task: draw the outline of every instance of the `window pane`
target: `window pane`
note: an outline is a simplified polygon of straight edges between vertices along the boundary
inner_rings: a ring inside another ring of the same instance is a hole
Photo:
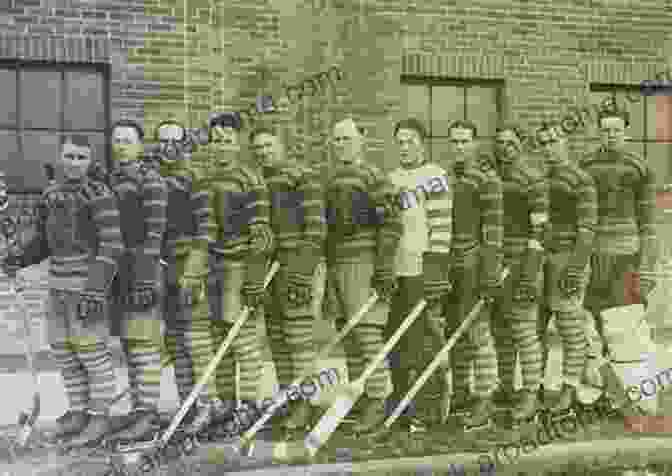
[[[16,133],[13,131],[0,131],[0,170],[5,172],[7,179],[8,186],[15,189],[18,185],[15,176],[19,174],[14,169],[20,160],[17,137]]]
[[[0,91],[0,124],[5,126],[16,127],[16,86],[17,82],[15,70],[7,69],[0,69],[0,84],[2,89]]]
[[[672,168],[670,163],[672,160],[672,144],[660,143],[651,143],[647,143],[647,154],[646,159],[647,163],[653,170],[656,175],[656,180],[658,185],[661,185],[672,182]]]
[[[430,160],[438,165],[443,168],[447,170],[451,168],[451,156],[450,147],[448,139],[431,139],[430,144],[431,155],[430,156]]]
[[[470,86],[467,89],[466,99],[467,103],[467,119],[475,123],[477,127],[479,136],[494,136],[499,117],[497,106],[497,95],[498,89],[493,87]]]
[[[21,100],[20,104],[24,128],[44,128],[61,129],[61,73],[57,71],[37,70],[20,70],[21,90]]]
[[[405,94],[402,93],[401,104],[401,118],[414,117],[424,123],[425,127],[429,128],[429,88],[425,85],[402,85],[405,89]]]
[[[65,119],[64,128],[72,130],[83,129],[104,129],[105,125],[105,112],[103,98],[103,78],[101,74],[95,73],[74,71],[65,73],[66,89],[65,110],[64,115]]]
[[[430,135],[439,136],[447,136],[449,124],[453,121],[464,118],[464,88],[451,86],[437,86],[431,88],[431,124]]]
[[[647,129],[648,139],[652,141],[665,142],[672,142],[672,96],[655,96],[646,98],[647,114]]]
[[[42,188],[46,186],[46,178],[44,172],[43,165],[49,163],[53,164],[57,170],[57,178],[62,177],[59,158],[60,142],[60,133],[51,132],[24,131],[22,140],[24,157],[13,166],[16,171],[22,175],[21,181],[19,185],[22,188]]]

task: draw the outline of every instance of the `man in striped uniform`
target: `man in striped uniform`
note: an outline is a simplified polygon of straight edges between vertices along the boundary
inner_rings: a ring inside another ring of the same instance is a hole
[[[538,331],[538,303],[541,291],[541,272],[543,256],[543,233],[548,221],[548,188],[544,177],[531,171],[521,153],[521,134],[515,125],[506,125],[497,129],[496,150],[496,167],[503,184],[504,208],[504,266],[509,267],[511,274],[493,308],[492,323],[499,368],[500,390],[494,398],[501,403],[509,405],[513,403],[514,387],[514,375],[517,353],[520,353],[523,387],[520,398],[512,412],[513,421],[519,421],[534,417],[538,409],[538,394],[542,379],[543,357]]]
[[[598,120],[602,144],[600,148],[584,157],[580,165],[594,180],[597,188],[598,218],[595,234],[594,253],[591,259],[591,277],[586,294],[585,306],[593,315],[599,334],[603,335],[602,311],[608,308],[632,304],[633,298],[644,302],[656,283],[646,273],[654,272],[657,256],[657,243],[655,227],[656,193],[656,180],[654,172],[641,157],[625,150],[625,131],[629,124],[629,114],[613,107],[601,111]],[[639,277],[639,289],[631,289],[636,281],[633,277]]]
[[[270,226],[270,208],[268,187],[260,175],[240,163],[240,121],[238,116],[230,113],[222,113],[213,117],[209,123],[210,152],[214,167],[213,174],[209,179],[210,200],[211,207],[210,214],[213,224],[210,247],[209,303],[213,319],[213,329],[216,346],[220,345],[246,305],[254,309],[262,304],[264,296],[263,283],[273,246],[273,236]],[[216,381],[218,393],[227,406],[231,406],[235,400],[235,361],[240,363],[240,393],[237,397],[248,411],[236,412],[240,415],[254,415],[259,406],[258,388],[263,368],[258,321],[262,313],[253,310],[218,367]],[[244,429],[254,422],[242,421],[233,426]]]
[[[337,122],[333,130],[333,143],[336,161],[327,183],[328,226],[327,245],[328,284],[332,298],[327,300],[329,316],[334,316],[339,328],[362,307],[375,289],[382,298],[348,335],[344,343],[350,382],[357,379],[367,365],[382,348],[390,300],[395,290],[394,260],[402,228],[396,205],[394,186],[378,168],[363,161],[363,135],[351,118]],[[389,372],[385,367],[379,366],[366,383],[364,396],[358,401],[361,417],[353,429],[356,432],[369,432],[380,424],[384,418]]]
[[[167,190],[164,182],[158,173],[141,167],[144,131],[135,121],[117,121],[111,128],[113,167],[110,177],[110,185],[117,198],[121,219],[121,228],[125,251],[119,263],[119,271],[114,283],[111,319],[120,321],[120,335],[128,366],[129,383],[132,396],[132,411],[121,423],[109,437],[116,439],[135,440],[152,431],[154,423],[158,417],[158,407],[160,396],[161,358],[160,351],[161,337],[159,300],[160,292],[160,249],[166,223]]]
[[[36,264],[50,256],[50,290],[47,326],[52,358],[59,364],[70,408],[58,421],[58,426],[52,436],[56,439],[70,439],[69,444],[75,446],[98,442],[110,430],[109,407],[116,393],[115,375],[110,351],[108,347],[109,328],[106,314],[112,282],[118,267],[118,261],[124,249],[120,229],[120,219],[115,196],[104,183],[90,180],[86,175],[91,162],[91,147],[86,136],[63,136],[61,151],[61,160],[65,175],[64,183],[50,186],[44,191],[37,209],[38,223],[36,236],[23,248],[22,254],[11,258],[23,267]]]
[[[395,271],[397,278],[397,291],[392,300],[390,315],[385,338],[389,338],[417,303],[425,296],[431,303],[430,308],[421,319],[416,320],[402,338],[390,357],[393,392],[389,401],[388,412],[393,410],[410,388],[412,378],[420,374],[444,344],[444,326],[439,300],[450,288],[449,282],[452,209],[452,197],[445,171],[438,165],[426,162],[424,144],[426,132],[421,122],[412,118],[395,124],[394,135],[400,150],[401,167],[389,174],[398,194],[403,233],[395,256]],[[422,423],[429,424],[440,422],[441,398],[444,388],[445,372],[437,371],[423,387],[422,393],[400,422],[403,429],[410,430],[413,413],[419,413]],[[425,271],[435,271],[431,277]]]
[[[190,167],[187,131],[183,125],[173,119],[167,119],[158,124],[155,130],[155,138],[158,142],[158,151],[153,162],[157,164],[159,172],[166,182],[168,193],[167,223],[161,250],[162,257],[165,262],[165,289],[164,308],[166,328],[166,346],[169,353],[174,357],[175,377],[180,402],[185,401],[215,355],[207,295],[208,257],[208,243],[210,236],[210,213],[206,180]],[[232,405],[227,409],[219,399],[213,377],[183,421],[187,432],[194,433],[204,428],[214,419],[232,411]]]
[[[491,302],[500,289],[501,262],[500,257],[503,239],[503,201],[502,182],[487,160],[478,160],[475,153],[477,130],[472,122],[459,120],[450,125],[449,132],[451,147],[453,154],[454,198],[452,252],[453,258],[451,280],[454,284],[453,291],[446,300],[446,316],[450,320],[447,326],[449,336],[473,308],[482,296]],[[488,424],[493,411],[491,398],[496,384],[497,362],[495,349],[490,327],[490,314],[485,310],[458,341],[452,353],[451,362],[453,381],[453,397],[451,401],[451,413],[467,412],[464,422],[466,428],[477,428]],[[469,381],[472,363],[474,368],[474,400],[470,397]]]
[[[550,215],[545,244],[547,253],[544,274],[544,307],[556,315],[556,325],[562,341],[563,351],[563,385],[559,401],[552,408],[552,412],[567,412],[577,400],[576,392],[586,361],[586,343],[584,334],[585,314],[582,305],[588,278],[588,269],[597,218],[597,196],[593,178],[568,158],[566,138],[558,132],[558,124],[546,123],[537,132],[537,139],[544,152],[546,160],[549,189]],[[544,348],[544,353],[547,357],[546,334],[550,315],[544,312],[540,318],[540,334]]]
[[[315,361],[313,337],[315,315],[313,311],[313,284],[317,267],[324,253],[324,241],[326,237],[326,211],[322,183],[320,174],[286,157],[284,149],[273,129],[260,124],[249,136],[257,162],[270,191],[271,203],[271,223],[276,245],[275,258],[281,265],[278,276],[274,280],[272,295],[267,307],[267,325],[273,358],[280,388],[285,388],[298,377],[311,375]],[[311,422],[311,409],[309,402],[301,400],[296,403],[292,416],[283,422],[283,426],[289,431],[303,431]]]

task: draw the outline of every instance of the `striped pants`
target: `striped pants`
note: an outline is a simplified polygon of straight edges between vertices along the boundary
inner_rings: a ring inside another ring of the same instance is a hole
[[[472,364],[474,369],[474,394],[480,398],[485,398],[490,396],[496,384],[497,374],[497,358],[490,326],[490,312],[486,309],[473,323],[470,327],[457,342],[451,354],[452,382],[454,393],[466,393],[469,389],[469,381]],[[446,299],[446,315],[448,335],[452,334],[473,308],[479,300],[480,278],[480,265],[478,249],[472,253],[455,258],[451,274],[453,289]]]
[[[294,307],[287,302],[286,281],[287,263],[291,256],[284,256],[278,255],[276,259],[282,264],[272,284],[271,293],[266,305],[266,321],[272,356],[279,385],[283,386],[291,384],[293,380],[311,373],[315,363],[314,335],[315,307],[312,303],[306,306]]]
[[[47,313],[47,325],[51,356],[59,365],[70,409],[75,410],[89,410],[101,413],[107,413],[111,402],[116,395],[116,376],[114,371],[111,353],[108,347],[109,331],[107,316],[96,317],[81,321],[78,316],[79,292],[73,291],[51,289],[49,295],[49,305]]]
[[[216,373],[216,386],[219,399],[231,401],[237,397],[241,400],[259,401],[259,386],[262,376],[263,368],[261,338],[258,327],[260,319],[263,319],[263,311],[259,310],[255,313],[251,313],[233,341],[231,346],[218,366]],[[212,316],[211,331],[216,349],[219,347],[243,310],[243,306],[241,293],[246,271],[245,262],[217,259],[212,265],[208,285],[209,304]],[[235,395],[235,366],[236,360],[240,366],[240,395]]]
[[[167,350],[174,357],[175,378],[179,395],[182,401],[187,398],[213,358],[215,353],[211,331],[207,293],[206,299],[196,305],[188,306],[183,305],[183,297],[186,290],[180,288],[177,284],[179,277],[182,276],[185,262],[184,258],[180,257],[169,261],[166,271],[166,295],[164,301],[164,315],[166,326],[166,332],[165,341]],[[218,395],[213,377],[203,389],[204,396],[211,399]]]
[[[491,321],[497,354],[499,378],[502,388],[508,391],[514,391],[515,366],[518,352],[520,356],[524,390],[537,392],[543,377],[543,353],[538,331],[538,320],[539,316],[537,303],[521,303],[513,300],[513,295],[520,280],[522,266],[524,257],[518,256],[505,256],[504,266],[509,267],[511,272],[510,276],[505,282],[500,296],[493,305]],[[541,292],[541,275],[538,281],[540,296]]]
[[[583,307],[583,300],[587,279],[577,296],[570,298],[566,297],[560,289],[559,283],[563,277],[570,255],[568,251],[547,254],[544,269],[544,312],[539,320],[540,326],[540,337],[544,350],[544,360],[547,359],[548,347],[545,343],[549,319],[552,313],[556,313],[556,324],[562,341],[563,355],[563,376],[564,382],[573,386],[578,386],[586,361],[585,314]],[[588,269],[586,269],[586,279],[588,276]]]
[[[342,329],[346,321],[354,315],[372,295],[371,281],[374,271],[374,254],[362,254],[357,263],[328,263],[327,290],[328,295],[325,301],[327,318],[334,318],[338,328]],[[350,333],[344,339],[349,381],[354,381],[362,374],[366,366],[384,347],[384,333],[388,318],[389,304],[379,301]],[[365,383],[365,392],[370,399],[385,399],[387,396],[390,377],[388,369],[381,363]]]

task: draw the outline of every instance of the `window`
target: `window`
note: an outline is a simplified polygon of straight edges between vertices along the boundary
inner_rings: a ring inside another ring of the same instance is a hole
[[[108,157],[105,131],[109,122],[109,106],[108,73],[106,65],[67,65],[39,62],[8,61],[0,63],[0,170],[4,171],[11,191],[22,193],[39,191],[46,186],[43,164],[52,163],[60,175],[58,157],[61,137],[65,133],[76,133],[87,135],[93,147],[93,159],[107,164]]]
[[[594,112],[607,100],[611,98],[621,107],[625,108],[630,113],[630,126],[626,131],[628,139],[627,148],[645,158],[655,172],[660,186],[672,182],[672,168],[670,164],[672,157],[672,136],[670,132],[672,128],[672,97],[662,96],[641,96],[639,86],[619,86],[595,84],[591,87],[591,107]],[[596,122],[588,127],[588,140],[593,143],[596,148],[599,143],[599,139]]]
[[[450,163],[448,136],[448,126],[453,120],[466,119],[474,122],[478,130],[478,140],[482,152],[491,153],[494,144],[495,130],[501,118],[501,93],[503,84],[498,81],[468,81],[428,79],[402,76],[402,86],[406,91],[402,98],[402,117],[414,117],[422,121],[427,129],[428,136],[427,147],[430,159],[445,168]]]

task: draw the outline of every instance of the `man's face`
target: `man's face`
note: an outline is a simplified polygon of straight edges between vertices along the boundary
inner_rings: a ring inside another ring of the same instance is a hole
[[[607,150],[614,151],[622,151],[625,145],[625,128],[626,130],[625,122],[622,118],[616,117],[607,117],[600,120],[600,131],[601,143]]]
[[[113,159],[123,165],[136,161],[140,158],[142,151],[142,146],[138,132],[134,127],[121,126],[115,128],[112,132],[112,153]]]
[[[537,132],[537,140],[541,148],[546,164],[550,166],[563,163],[568,159],[566,139],[559,134],[555,128],[549,130],[547,129],[541,130]]]
[[[516,134],[510,130],[503,130],[498,133],[496,139],[495,153],[496,153],[498,159],[505,162],[511,162],[518,158],[521,148],[520,142]]]
[[[261,133],[254,136],[252,147],[255,159],[258,164],[263,167],[274,168],[280,165],[282,158],[281,146],[277,136],[267,133]]]
[[[64,175],[67,180],[80,180],[85,176],[91,163],[91,151],[90,147],[80,147],[69,142],[62,145],[61,158],[64,170]]]
[[[342,121],[334,126],[332,142],[336,162],[342,165],[353,165],[361,156],[363,143],[362,138],[353,121]]]
[[[231,127],[225,127],[215,126],[211,131],[211,135],[209,147],[210,158],[216,163],[222,165],[228,165],[237,160],[240,150],[239,139],[239,135],[237,130]]]
[[[167,123],[158,128],[157,135],[158,137],[160,150],[165,160],[172,161],[179,159],[183,150],[182,148],[185,138],[185,130],[181,125],[177,124]]]
[[[449,133],[449,139],[450,147],[453,157],[454,164],[459,167],[463,167],[466,161],[470,160],[472,158],[475,148],[475,143],[473,135],[473,130],[468,128],[452,128]]]
[[[424,157],[424,149],[420,138],[417,131],[409,129],[399,129],[396,136],[397,144],[399,148],[400,160],[401,165],[405,167],[412,167],[421,163]]]

